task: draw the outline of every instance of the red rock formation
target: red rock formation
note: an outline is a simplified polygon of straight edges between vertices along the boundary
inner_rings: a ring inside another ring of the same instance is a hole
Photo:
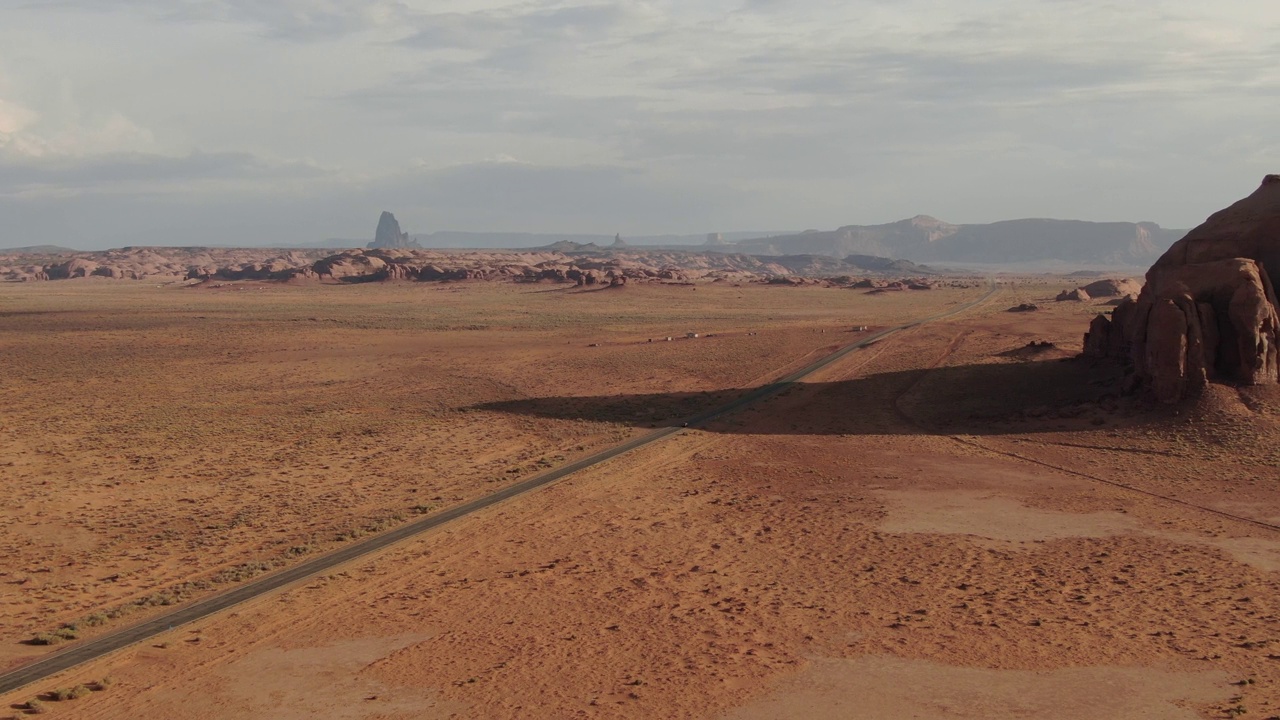
[[[1073,290],[1064,290],[1054,299],[1060,302],[1067,301],[1088,302],[1091,298],[1090,294],[1083,288],[1077,288]]]
[[[1280,176],[1270,175],[1254,194],[1215,214],[1171,247],[1147,272],[1147,282],[1137,300],[1117,306],[1110,319],[1098,315],[1085,338],[1085,353],[1097,357],[1127,358],[1133,365],[1132,384],[1149,389],[1161,402],[1176,402],[1215,378],[1247,384],[1280,383],[1280,357],[1277,345],[1280,334],[1280,315],[1274,287],[1280,271]]]
[[[1090,298],[1115,297],[1121,297],[1131,295],[1135,297],[1140,293],[1142,284],[1130,278],[1122,279],[1106,279],[1093,282],[1080,288],[1087,293]]]

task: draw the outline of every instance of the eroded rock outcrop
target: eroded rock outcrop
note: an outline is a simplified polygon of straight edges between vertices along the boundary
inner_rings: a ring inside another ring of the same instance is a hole
[[[1143,284],[1131,278],[1107,279],[1099,280],[1080,287],[1092,298],[1121,297],[1133,295],[1135,298],[1140,292]]]
[[[1280,176],[1270,175],[1254,194],[1215,214],[1175,244],[1147,272],[1146,283],[1136,301],[1122,302],[1108,317],[1101,315],[1094,319],[1084,341],[1086,355],[1124,359],[1132,363],[1131,387],[1149,389],[1160,402],[1176,402],[1215,378],[1249,385],[1280,382],[1280,358],[1277,344],[1280,326],[1275,286],[1280,276]]]
[[[401,231],[399,223],[391,212],[383,211],[380,217],[375,234],[375,239],[367,247],[371,249],[400,248],[419,248],[418,244],[410,239],[407,233]]]

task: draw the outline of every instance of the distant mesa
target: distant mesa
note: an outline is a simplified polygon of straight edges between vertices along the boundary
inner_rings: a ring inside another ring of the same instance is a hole
[[[821,254],[839,257],[860,254],[907,259],[918,262],[956,262],[997,264],[1046,262],[1051,261],[1105,265],[1146,265],[1182,235],[1184,231],[1164,229],[1153,223],[1105,222],[1041,219],[1023,219],[981,224],[954,225],[923,214],[912,218],[882,225],[849,225],[830,231],[808,230],[797,234],[767,237],[742,241],[735,245],[735,251],[753,254]]]
[[[621,249],[630,247],[628,243],[622,238],[620,234],[616,234],[613,242],[610,246],[611,249]]]
[[[706,240],[704,244],[705,247],[720,247],[728,245],[724,238],[723,234],[718,232],[707,233]]]
[[[864,270],[881,273],[889,273],[926,274],[934,272],[932,268],[905,260],[866,255],[853,254],[844,258],[843,262],[849,266]]]
[[[581,243],[568,240],[562,240],[543,246],[534,249],[534,250],[565,253],[584,253],[599,252],[602,248],[594,242]]]
[[[399,223],[391,212],[383,211],[381,215],[376,229],[375,238],[367,247],[371,249],[398,248],[420,249],[420,245],[415,241],[411,240],[408,234],[401,231]]]
[[[1216,213],[1168,249],[1146,273],[1146,283],[1136,300],[1122,302],[1109,314],[1095,317],[1084,340],[1085,355],[1121,360],[1131,365],[1128,390],[1149,390],[1160,402],[1173,403],[1194,393],[1215,378],[1247,385],[1280,383],[1280,315],[1274,286],[1280,279],[1280,175],[1268,175],[1254,194]]]

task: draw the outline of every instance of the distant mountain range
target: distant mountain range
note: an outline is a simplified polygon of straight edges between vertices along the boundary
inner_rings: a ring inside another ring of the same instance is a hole
[[[983,224],[953,225],[925,215],[893,223],[867,226],[850,225],[831,231],[814,231],[742,241],[732,246],[735,252],[766,255],[801,254],[820,254],[841,257],[851,254],[863,254],[907,259],[918,262],[1021,263],[1060,261],[1103,265],[1140,265],[1152,262],[1187,231],[1165,229],[1153,223],[1104,222],[1040,219],[1022,219]]]
[[[824,256],[841,259],[854,255],[885,257],[921,263],[995,265],[1019,268],[1077,266],[1147,266],[1187,231],[1162,228],[1154,223],[1106,222],[1042,219],[1021,219],[982,224],[952,224],[924,215],[882,225],[848,225],[831,231],[778,232],[755,231],[678,235],[623,236],[621,247],[737,253],[772,257],[796,255]],[[408,236],[409,240],[426,249],[534,249],[567,252],[592,252],[615,245],[614,234],[572,234],[442,231]],[[331,239],[289,246],[293,248],[343,249],[367,246],[368,239]],[[8,250],[48,254],[72,252],[64,247],[43,246]]]
[[[80,252],[74,249],[53,245],[36,245],[30,246],[0,249],[0,253],[19,255],[57,255]]]
[[[748,231],[706,235],[624,236],[627,245],[669,248],[697,247],[728,252],[767,256],[818,255],[841,258],[853,255],[888,257],[916,262],[1009,264],[1066,263],[1098,265],[1148,265],[1187,231],[1163,228],[1154,223],[1103,222],[1045,219],[1021,219],[982,224],[952,224],[924,215],[882,225],[848,225],[831,231],[775,232]],[[612,245],[615,236],[603,234],[558,234],[443,231],[409,236],[421,246],[431,248],[551,249],[559,251],[592,250]],[[363,247],[365,240],[334,239],[313,246],[325,248]]]
[[[440,249],[519,249],[551,246],[557,243],[592,244],[603,247],[614,244],[616,234],[586,234],[438,231],[426,234],[410,234],[408,238],[422,247]],[[733,242],[783,235],[791,231],[741,231],[720,234],[714,242],[706,234],[625,236],[621,237],[627,245],[673,247],[704,246],[722,246],[734,251]],[[315,243],[307,243],[297,247],[320,248],[344,248],[363,247],[370,242],[366,239],[350,239],[332,238]]]

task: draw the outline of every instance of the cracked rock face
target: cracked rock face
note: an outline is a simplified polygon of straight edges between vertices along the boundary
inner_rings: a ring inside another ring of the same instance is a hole
[[[1270,174],[1254,194],[1215,214],[1171,247],[1148,271],[1145,285],[1136,301],[1121,303],[1109,317],[1098,315],[1085,337],[1086,355],[1124,359],[1133,364],[1132,385],[1150,390],[1159,401],[1170,403],[1180,400],[1214,379],[1250,385],[1280,382],[1280,317],[1275,286],[1280,277],[1280,176]]]

